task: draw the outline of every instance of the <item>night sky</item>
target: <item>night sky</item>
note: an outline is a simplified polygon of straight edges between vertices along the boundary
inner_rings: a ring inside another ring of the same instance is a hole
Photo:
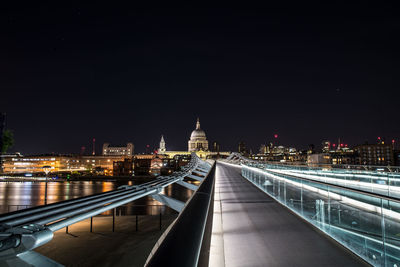
[[[129,141],[135,143],[135,152],[144,152],[146,144],[156,148],[163,133],[169,150],[186,150],[188,139],[198,116],[209,141],[219,141],[223,150],[236,150],[240,139],[256,152],[261,144],[272,140],[275,133],[279,134],[278,144],[305,148],[312,143],[319,146],[323,140],[335,141],[339,138],[350,145],[375,141],[377,136],[400,139],[399,100],[399,41],[400,23],[394,7],[390,3],[361,1],[350,4],[334,2],[323,5],[296,5],[286,2],[281,6],[251,9],[246,7],[205,9],[198,7],[147,9],[109,2],[105,5],[78,5],[54,1],[30,6],[3,6],[0,10],[1,26],[0,59],[0,111],[7,113],[7,125],[14,133],[16,144],[12,150],[25,154],[44,153],[79,153],[81,145],[91,149],[91,140],[94,136],[99,148],[103,142],[123,144]]]

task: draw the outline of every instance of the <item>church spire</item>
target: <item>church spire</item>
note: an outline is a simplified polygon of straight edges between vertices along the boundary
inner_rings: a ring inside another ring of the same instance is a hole
[[[200,129],[200,123],[199,118],[197,118],[196,129]]]
[[[162,153],[161,154],[165,152],[166,152],[166,145],[163,135],[161,137],[160,145],[158,151],[158,153]]]

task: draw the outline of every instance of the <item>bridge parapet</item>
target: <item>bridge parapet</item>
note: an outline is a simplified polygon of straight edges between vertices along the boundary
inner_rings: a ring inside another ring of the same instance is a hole
[[[377,168],[377,166],[362,166],[362,168],[351,168],[347,165],[348,168],[338,168],[334,165],[309,166],[307,165],[296,165],[277,162],[262,162],[249,159],[238,153],[232,153],[230,157],[227,158],[226,162],[233,164],[238,164],[255,167],[276,175],[284,175],[307,179],[314,181],[320,181],[329,184],[338,185],[359,190],[384,196],[394,197],[400,199],[400,168],[386,167]]]
[[[370,192],[361,189],[353,188],[348,184],[339,183],[333,184],[331,179],[337,179],[326,176],[317,176],[322,179],[312,179],[308,176],[300,175],[296,172],[279,171],[281,168],[273,168],[269,165],[251,161],[242,161],[242,176],[283,205],[324,233],[328,235],[373,266],[400,266],[400,200],[392,195],[386,196],[374,191]]]

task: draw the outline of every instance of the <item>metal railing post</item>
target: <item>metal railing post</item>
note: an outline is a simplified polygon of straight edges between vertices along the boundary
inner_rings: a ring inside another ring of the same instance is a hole
[[[159,218],[159,229],[162,230],[162,214],[160,211]]]
[[[90,231],[92,234],[93,230],[93,217],[91,217],[90,220]]]
[[[116,209],[114,208],[112,212],[113,214],[112,230],[113,233],[115,230],[115,219]]]

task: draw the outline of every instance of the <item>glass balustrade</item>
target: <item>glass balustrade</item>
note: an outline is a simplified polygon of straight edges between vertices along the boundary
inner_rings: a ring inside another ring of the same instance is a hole
[[[374,171],[368,170],[346,169],[333,169],[330,164],[325,168],[321,167],[299,166],[278,164],[262,163],[248,163],[247,165],[262,169],[271,173],[278,175],[294,176],[307,179],[325,182],[326,183],[334,184],[364,191],[400,199],[400,172],[385,172],[376,170]]]
[[[283,173],[266,171],[264,163],[253,166],[243,165],[242,172],[243,176],[266,193],[333,238],[369,263],[375,266],[383,266],[400,267],[400,201],[392,198],[378,196],[371,193],[365,193],[340,186],[330,185],[320,181],[315,181]]]

